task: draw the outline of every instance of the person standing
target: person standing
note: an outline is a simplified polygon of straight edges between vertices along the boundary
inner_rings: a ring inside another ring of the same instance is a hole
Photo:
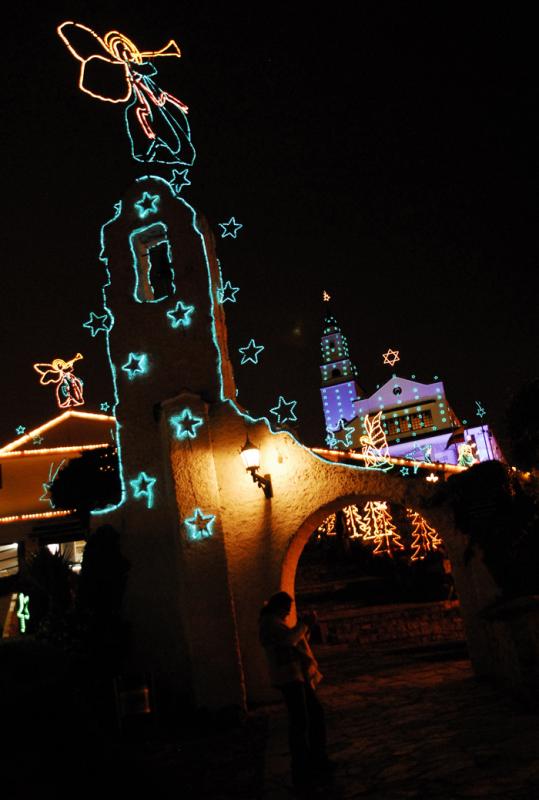
[[[311,626],[315,621],[315,614],[303,616],[293,628],[285,622],[291,611],[293,600],[286,592],[278,592],[267,601],[260,611],[259,624],[259,637],[266,654],[272,685],[281,691],[288,711],[289,739],[293,787],[298,791],[307,790],[329,775],[333,766],[327,756],[325,715],[315,690],[322,677],[308,641]]]

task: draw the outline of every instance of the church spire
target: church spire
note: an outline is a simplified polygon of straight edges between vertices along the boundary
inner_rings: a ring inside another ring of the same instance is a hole
[[[357,380],[357,369],[350,359],[347,340],[331,310],[329,303],[331,298],[325,291],[323,295],[324,305],[323,329],[321,338],[322,362],[320,367],[322,382],[321,393],[326,431],[336,431],[342,419],[348,421],[355,417],[354,400],[361,397],[364,393]]]

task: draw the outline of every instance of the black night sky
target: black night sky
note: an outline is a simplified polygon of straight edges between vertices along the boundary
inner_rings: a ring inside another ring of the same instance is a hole
[[[0,326],[3,368],[0,443],[12,439],[17,425],[37,426],[57,413],[53,388],[40,386],[32,363],[85,354],[78,371],[85,383],[86,410],[96,410],[113,396],[102,335],[93,339],[82,325],[92,310],[99,312],[103,271],[97,256],[100,227],[137,173],[129,154],[122,107],[100,103],[77,90],[78,67],[54,31],[62,20],[74,19],[101,33],[118,28],[144,49],[162,47],[172,36],[182,48],[182,59],[159,59],[159,84],[188,104],[192,139],[198,154],[184,198],[207,216],[214,230],[233,215],[244,225],[237,239],[216,239],[224,277],[240,288],[237,305],[226,304],[230,346],[242,407],[265,416],[280,396],[298,401],[299,435],[309,444],[322,444],[324,433],[319,388],[322,289],[328,290],[364,387],[371,392],[394,372],[381,361],[389,346],[402,354],[396,373],[428,382],[438,375],[458,416],[475,422],[474,401],[480,399],[496,432],[509,398],[537,372],[537,293],[538,75],[534,24],[517,10],[444,3],[355,3],[356,18],[340,3],[318,9],[308,3],[168,3],[156,0],[137,9],[126,3],[19,3],[4,26],[3,69],[4,82],[3,280]],[[238,350],[252,338],[265,346],[258,365],[241,366]]]

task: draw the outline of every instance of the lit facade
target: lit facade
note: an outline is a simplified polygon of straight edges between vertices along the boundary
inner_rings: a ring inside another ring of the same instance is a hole
[[[363,393],[357,381],[357,373],[355,365],[351,362],[349,352],[347,339],[342,333],[337,321],[331,314],[326,314],[323,325],[323,334],[321,342],[322,354],[321,375],[322,381],[321,394],[326,430],[332,432],[338,430],[342,422],[352,419],[355,415],[354,403]]]

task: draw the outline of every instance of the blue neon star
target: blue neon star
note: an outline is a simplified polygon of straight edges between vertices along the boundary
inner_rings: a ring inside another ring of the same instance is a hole
[[[111,330],[110,319],[108,313],[102,316],[96,315],[92,310],[89,320],[83,323],[83,327],[87,328],[90,330],[92,337],[96,336],[98,332],[102,331],[107,332]]]
[[[174,169],[172,173],[172,177],[170,179],[169,184],[175,196],[179,196],[181,192],[181,189],[185,186],[191,185],[191,181],[187,178],[188,172],[188,168],[180,171]]]
[[[242,365],[250,361],[255,364],[258,364],[258,358],[265,346],[257,346],[254,340],[255,339],[251,339],[247,346],[239,348],[239,352],[242,353],[242,357],[241,364]]]
[[[166,313],[170,320],[172,328],[178,328],[179,326],[188,327],[191,323],[191,316],[195,309],[195,307],[191,305],[185,305],[182,301],[178,301],[174,309],[172,309]]]
[[[225,285],[217,290],[218,301],[222,304],[227,301],[235,303],[236,301],[236,295],[239,290],[239,287],[233,287],[230,281],[226,281]]]
[[[298,401],[285,401],[283,396],[279,396],[277,407],[270,409],[270,413],[274,414],[277,418],[278,425],[283,425],[288,421],[292,422],[297,421],[297,417],[294,412]]]
[[[108,412],[110,408],[110,404],[108,402],[104,402],[100,404],[100,410],[106,413]]]
[[[401,475],[405,477],[408,476],[409,472],[409,468],[403,466],[400,470]]]
[[[346,447],[352,447],[352,436],[355,430],[353,426],[346,426],[346,421],[341,419],[337,431],[341,431],[346,434],[344,440],[337,440],[339,444],[343,444],[345,448]]]
[[[20,425],[16,428],[16,434],[19,436],[25,435],[24,434],[26,430],[26,426]]]
[[[124,371],[127,372],[130,380],[133,380],[136,375],[145,374],[148,370],[148,360],[146,354],[129,353],[128,361],[120,368]]]
[[[45,438],[40,435],[33,436],[32,443],[37,446],[43,443],[44,439]]]
[[[237,223],[233,215],[227,223],[219,223],[219,225],[222,229],[221,237],[224,238],[230,236],[235,239],[238,231],[244,226],[240,223]]]
[[[146,498],[147,508],[152,508],[154,501],[154,486],[157,479],[154,477],[150,477],[144,472],[140,472],[136,479],[131,480],[130,484],[132,488],[135,499]]]
[[[135,202],[134,206],[140,218],[143,219],[152,214],[158,211],[160,196],[158,195],[152,195],[148,192],[145,191],[139,201]]]
[[[476,407],[476,415],[481,419],[485,416],[486,412],[485,408],[484,408],[480,402],[481,401],[475,401]]]
[[[170,420],[171,425],[175,427],[174,435],[180,440],[188,437],[192,439],[196,438],[197,433],[196,432],[197,428],[203,424],[203,419],[192,415],[190,409],[186,408],[181,414],[171,417]]]
[[[212,527],[216,516],[211,514],[205,516],[198,507],[191,518],[185,519],[185,523],[188,527],[189,537],[192,540],[198,540],[212,536],[213,532]]]

